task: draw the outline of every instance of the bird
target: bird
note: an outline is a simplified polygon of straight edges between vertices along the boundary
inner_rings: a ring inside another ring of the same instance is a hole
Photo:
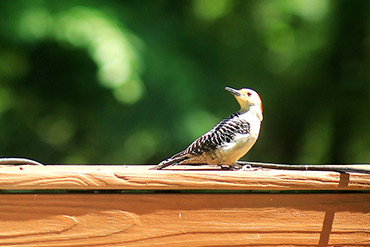
[[[259,137],[260,129],[263,118],[263,110],[261,98],[257,92],[249,88],[242,88],[238,90],[230,87],[225,87],[225,90],[231,93],[236,99],[240,106],[240,110],[232,114],[220,122],[214,127],[189,145],[186,149],[161,162],[152,169],[156,170],[160,170],[167,167],[180,164],[197,165],[217,165],[223,168],[232,168],[238,166],[234,163],[245,155],[253,146]]]

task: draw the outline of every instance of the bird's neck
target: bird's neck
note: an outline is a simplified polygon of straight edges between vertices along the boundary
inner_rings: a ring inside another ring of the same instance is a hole
[[[260,107],[256,105],[249,105],[251,106],[242,107],[239,111],[240,114],[250,114],[256,116],[259,120],[260,121],[264,120],[263,119],[263,115]]]

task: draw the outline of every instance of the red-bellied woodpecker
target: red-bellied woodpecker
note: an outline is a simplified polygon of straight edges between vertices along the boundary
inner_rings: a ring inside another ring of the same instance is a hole
[[[166,167],[181,164],[189,164],[198,165],[207,164],[212,165],[231,166],[249,151],[255,143],[259,136],[261,121],[263,120],[262,109],[262,102],[258,93],[251,89],[245,88],[238,90],[229,87],[225,87],[226,90],[233,94],[240,105],[241,109],[220,122],[213,128],[197,139],[185,150],[158,164],[154,169],[162,169]]]

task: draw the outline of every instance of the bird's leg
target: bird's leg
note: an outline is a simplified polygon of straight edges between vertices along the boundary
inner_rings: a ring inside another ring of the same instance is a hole
[[[222,165],[218,165],[221,169],[222,170],[232,170],[232,165],[220,164]]]
[[[253,169],[251,165],[243,165],[240,170],[245,171],[252,171]]]
[[[248,171],[254,171],[259,169],[259,167],[251,166],[253,165],[246,163],[248,164],[245,164],[246,162],[243,163],[238,161],[236,162],[232,165],[230,170]]]
[[[235,171],[238,170],[242,169],[243,167],[240,165],[236,163],[235,163],[231,165],[231,170]]]
[[[222,169],[220,170],[229,170],[233,171],[242,169],[243,166],[242,166],[238,164],[234,163],[234,164],[229,165],[223,164],[218,166]]]

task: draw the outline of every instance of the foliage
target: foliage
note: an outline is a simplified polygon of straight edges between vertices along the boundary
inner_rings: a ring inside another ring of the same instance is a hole
[[[286,0],[201,0],[173,1],[167,0],[145,1],[91,1],[7,0],[0,3],[0,157],[29,157],[44,163],[156,163],[185,148],[194,139],[212,127],[222,118],[237,110],[237,104],[231,95],[224,91],[224,86],[253,88],[259,92],[264,104],[264,119],[260,139],[245,159],[289,163],[370,163],[370,8],[370,1]]]

